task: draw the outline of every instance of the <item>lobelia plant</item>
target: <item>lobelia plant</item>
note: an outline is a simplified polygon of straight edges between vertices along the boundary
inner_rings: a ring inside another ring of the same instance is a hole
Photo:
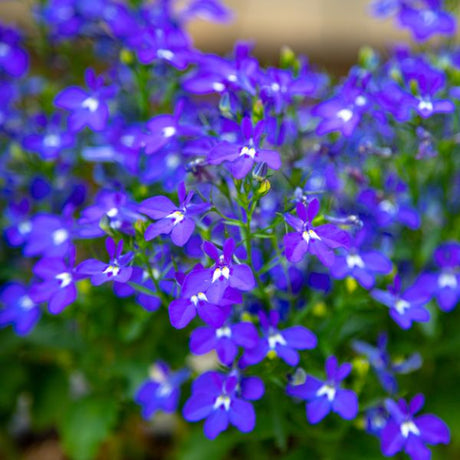
[[[0,455],[15,455],[14,436],[56,430],[68,458],[264,458],[373,459],[405,452],[412,460],[430,459],[428,445],[447,444],[460,433],[460,409],[456,394],[458,335],[460,288],[460,117],[460,52],[453,39],[457,24],[450,2],[439,0],[373,0],[371,10],[376,17],[393,17],[413,35],[414,46],[397,46],[385,59],[366,47],[347,76],[336,80],[285,48],[278,67],[264,68],[252,54],[252,45],[240,41],[226,57],[196,50],[186,28],[195,17],[226,23],[232,15],[220,0],[157,1],[77,0],[41,0],[35,7],[36,39],[23,38],[17,29],[0,25],[0,174],[3,236],[0,257],[0,365],[4,371],[0,399]],[[169,414],[167,454],[149,451],[147,437],[158,443],[162,414]],[[458,442],[432,448],[437,458],[458,458]],[[427,405],[450,423],[432,414],[415,416],[425,401],[420,392],[427,393]]]

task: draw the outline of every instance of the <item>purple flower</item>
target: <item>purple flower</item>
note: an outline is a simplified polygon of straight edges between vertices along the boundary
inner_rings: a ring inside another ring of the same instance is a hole
[[[414,460],[427,460],[432,456],[425,444],[448,444],[450,440],[450,433],[446,424],[436,416],[431,414],[427,414],[416,417],[413,416],[424,406],[424,395],[418,394],[411,401],[409,405],[402,399],[397,403],[389,399],[385,401],[385,406],[391,416],[381,433],[381,446],[383,454],[387,456],[391,456],[403,450]]]
[[[278,152],[259,148],[263,132],[266,124],[261,120],[253,129],[252,123],[249,117],[244,117],[241,123],[242,141],[235,143],[223,142],[214,147],[209,153],[208,158],[208,163],[217,165],[229,160],[230,164],[229,166],[232,174],[236,179],[242,179],[249,173],[253,166],[254,162],[258,163],[265,162],[270,169],[278,170],[281,166],[281,159]]]
[[[237,264],[233,262],[233,255],[235,251],[235,244],[233,238],[229,238],[224,242],[223,249],[223,254],[220,255],[216,247],[211,242],[205,241],[203,244],[203,250],[209,257],[215,261],[215,265],[210,269],[211,283],[208,292],[214,297],[218,299],[222,298],[228,287],[241,291],[251,291],[255,286],[255,280],[251,268],[245,264]]]
[[[287,223],[297,231],[295,232],[286,234],[283,239],[285,248],[286,258],[291,262],[295,263],[300,262],[307,253],[317,256],[325,266],[331,266],[334,262],[335,257],[333,249],[340,247],[347,249],[350,245],[350,236],[344,231],[331,224],[324,224],[314,228],[311,223],[319,211],[320,203],[315,197],[306,207],[301,201],[297,205],[297,217],[289,215],[285,216]]]
[[[402,2],[398,16],[399,22],[402,27],[406,27],[410,29],[415,39],[422,42],[426,40],[435,34],[454,35],[456,30],[456,22],[455,17],[445,11],[441,11],[443,0],[423,0],[423,7],[417,8],[413,7],[409,2]]]
[[[123,240],[120,240],[117,246],[113,239],[109,237],[105,242],[107,251],[109,255],[110,259],[109,263],[105,263],[95,259],[89,259],[82,262],[76,267],[76,273],[83,275],[87,275],[91,277],[91,283],[96,286],[97,286],[109,281],[115,281],[120,283],[124,283],[128,282],[132,274],[133,268],[128,266],[134,255],[131,251],[123,255],[122,256],[123,246]]]
[[[97,195],[95,199],[95,203],[82,211],[81,216],[78,222],[80,226],[79,235],[84,238],[91,238],[105,235],[101,225],[106,225],[112,229],[129,234],[133,234],[133,224],[143,217],[138,213],[136,204],[131,202],[126,194],[120,191],[101,190]]]
[[[5,229],[5,237],[9,244],[14,247],[23,245],[27,240],[32,229],[32,224],[29,216],[30,208],[30,203],[26,198],[17,203],[13,202],[9,203],[8,207],[5,212],[9,224]]]
[[[375,274],[386,274],[390,273],[392,269],[392,265],[391,261],[378,251],[360,251],[359,246],[364,242],[364,232],[360,232],[355,239],[353,246],[347,255],[340,255],[335,257],[334,263],[330,268],[330,272],[331,276],[338,279],[342,279],[349,276],[357,280],[365,289],[369,289],[373,287],[375,283]]]
[[[460,299],[460,244],[456,242],[442,244],[434,253],[434,259],[436,263],[441,270],[437,273],[423,273],[416,282],[415,285],[426,292],[429,296],[437,299],[439,306],[442,310],[447,312],[452,310],[456,305]]]
[[[146,199],[139,206],[139,212],[145,214],[153,219],[157,219],[157,222],[151,224],[145,232],[145,238],[148,242],[161,234],[171,234],[171,239],[174,244],[178,246],[183,246],[187,243],[195,228],[195,223],[191,216],[195,214],[203,212],[209,205],[205,203],[199,205],[191,203],[193,192],[186,193],[185,184],[181,182],[178,189],[179,206],[175,205],[170,199],[164,196],[158,196]]]
[[[74,146],[75,142],[75,136],[70,132],[63,132],[60,126],[61,116],[57,115],[48,120],[44,117],[40,117],[36,122],[43,132],[39,134],[30,134],[23,139],[23,146],[30,151],[39,153],[44,160],[48,160],[57,158],[61,151]]]
[[[370,103],[369,97],[364,91],[370,76],[366,74],[364,78],[360,75],[352,73],[341,89],[339,95],[318,104],[312,110],[312,115],[321,118],[315,132],[319,136],[336,131],[341,132],[343,136],[348,137],[352,135],[359,123],[364,113],[368,111]]]
[[[401,293],[401,284],[399,276],[396,276],[393,285],[388,286],[388,291],[384,291],[379,289],[375,289],[371,291],[371,295],[374,299],[390,308],[390,315],[399,326],[404,329],[408,329],[412,326],[412,322],[427,322],[430,318],[430,313],[424,306],[429,300],[429,296],[419,287],[415,285]]]
[[[285,361],[289,365],[294,366],[298,364],[300,358],[297,350],[314,349],[317,344],[316,336],[310,331],[302,326],[294,326],[281,330],[277,328],[279,320],[279,312],[272,310],[268,318],[263,312],[259,314],[264,336],[259,339],[258,343],[254,348],[245,350],[241,360],[241,365],[252,365],[260,362],[266,357],[273,358],[278,357]]]
[[[13,77],[20,77],[28,71],[29,58],[28,54],[20,47],[20,36],[14,29],[5,27],[0,24],[0,71],[2,70]]]
[[[0,302],[4,304],[4,308],[0,310],[0,327],[4,327],[9,325],[13,326],[15,333],[22,336],[28,334],[34,327],[39,320],[41,315],[41,311],[38,305],[34,302],[30,296],[29,291],[25,286],[19,283],[10,283],[5,285],[0,293]]]
[[[75,282],[80,277],[74,272],[75,254],[73,247],[70,252],[68,264],[64,259],[58,258],[45,258],[36,263],[33,269],[34,274],[43,279],[43,282],[33,284],[30,290],[30,297],[37,303],[48,301],[48,310],[53,314],[61,313],[68,305],[74,302],[77,296],[77,292]]]
[[[198,314],[202,320],[211,326],[218,328],[221,327],[230,314],[231,305],[241,302],[241,294],[233,288],[228,287],[220,298],[220,292],[208,288],[213,284],[208,270],[204,269],[197,269],[188,274],[183,281],[180,298],[173,301],[169,307],[169,314],[171,323],[174,327],[179,329],[184,327]]]
[[[377,343],[377,348],[361,341],[354,341],[352,345],[354,350],[359,353],[364,354],[372,367],[376,373],[379,380],[385,390],[390,393],[396,393],[398,388],[396,379],[394,373],[408,373],[420,368],[422,361],[420,354],[415,353],[405,360],[395,363],[391,361],[387,348],[388,339],[387,334],[380,334]]]
[[[185,369],[172,373],[166,363],[159,361],[151,367],[149,379],[142,384],[137,391],[135,397],[135,402],[142,406],[142,417],[149,420],[159,410],[170,413],[175,411],[179,402],[180,390],[180,385],[188,378],[189,372]]]
[[[350,420],[356,417],[358,410],[358,400],[356,395],[353,391],[340,388],[340,382],[346,378],[351,371],[351,366],[348,362],[339,366],[335,356],[330,356],[326,362],[326,370],[327,380],[323,381],[319,380],[312,376],[307,375],[304,383],[297,385],[289,385],[286,392],[291,396],[307,400],[306,408],[308,421],[313,424],[320,422],[331,410],[345,419]]]
[[[219,372],[211,371],[203,374],[194,381],[192,388],[192,394],[184,406],[183,413],[186,420],[192,422],[206,419],[204,426],[204,433],[210,439],[214,439],[231,424],[244,433],[252,431],[255,426],[255,412],[252,405],[246,400],[255,400],[260,398],[264,391],[262,380],[252,377],[240,380],[238,374],[232,373],[227,376]]]
[[[60,217],[48,214],[36,214],[31,221],[31,227],[24,250],[25,256],[31,256],[44,255],[48,257],[62,257],[67,255],[72,242],[72,232],[71,228],[72,222],[69,217]],[[64,216],[69,211],[63,210]]]
[[[215,349],[220,361],[229,367],[233,362],[238,352],[238,345],[246,349],[250,349],[256,346],[259,338],[257,330],[253,324],[248,322],[241,322],[233,324],[225,324],[219,328],[206,327],[199,327],[192,332],[190,340],[190,350],[195,354],[199,355],[207,353]]]
[[[73,86],[69,87],[62,91],[56,96],[55,103],[57,107],[71,111],[68,120],[69,129],[74,132],[82,130],[86,126],[95,131],[103,131],[106,127],[109,115],[109,109],[106,100],[112,96],[115,90],[111,87],[104,87],[104,79],[101,77],[97,77],[92,69],[85,70],[85,80],[89,90],[85,90],[79,87]]]

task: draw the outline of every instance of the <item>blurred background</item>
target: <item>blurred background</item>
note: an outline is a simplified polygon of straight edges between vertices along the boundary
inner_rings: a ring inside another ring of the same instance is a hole
[[[228,24],[214,24],[204,21],[194,21],[190,27],[197,47],[205,51],[224,52],[232,49],[234,41],[244,39],[256,42],[255,53],[263,62],[276,62],[281,46],[289,46],[296,52],[308,55],[312,61],[329,69],[345,70],[356,61],[358,49],[365,44],[381,50],[385,49],[386,45],[400,41],[408,41],[409,33],[405,31],[398,31],[390,20],[377,20],[371,17],[369,11],[370,0],[225,0],[225,4],[234,12],[234,20]],[[34,0],[0,0],[0,20],[16,23],[27,30],[31,31],[32,23],[31,11]]]

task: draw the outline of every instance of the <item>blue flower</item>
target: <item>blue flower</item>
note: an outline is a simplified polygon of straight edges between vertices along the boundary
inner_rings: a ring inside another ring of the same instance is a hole
[[[287,393],[291,396],[307,400],[306,408],[307,412],[307,418],[310,423],[315,424],[319,422],[331,411],[335,412],[345,419],[350,420],[356,417],[358,410],[358,400],[356,395],[353,391],[340,388],[340,382],[347,377],[351,370],[351,366],[348,362],[339,366],[336,357],[332,356],[326,360],[326,369],[327,381],[322,381],[307,374],[305,382],[297,385],[288,384]]]

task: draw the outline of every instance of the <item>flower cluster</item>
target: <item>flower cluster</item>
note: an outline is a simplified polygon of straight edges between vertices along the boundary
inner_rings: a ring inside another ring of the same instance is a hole
[[[391,360],[387,346],[390,340],[430,326],[442,313],[452,311],[460,300],[460,243],[451,216],[459,213],[460,165],[453,152],[459,144],[458,105],[458,52],[443,48],[441,53],[417,52],[399,46],[386,61],[367,49],[358,63],[338,84],[286,49],[279,68],[264,68],[253,55],[251,44],[239,42],[230,56],[222,57],[195,49],[185,27],[195,16],[226,22],[231,14],[218,0],[192,0],[176,9],[172,1],[142,2],[136,7],[113,0],[84,1],[46,0],[35,10],[43,32],[57,50],[67,54],[69,40],[94,43],[91,61],[86,56],[79,73],[63,72],[65,76],[54,82],[27,76],[29,57],[17,31],[0,27],[0,151],[5,258],[4,285],[0,293],[0,327],[11,325],[18,335],[35,334],[55,314],[89,337],[93,334],[91,314],[105,322],[97,341],[111,330],[121,331],[129,314],[134,326],[123,335],[128,343],[154,343],[148,359],[156,361],[146,382],[135,376],[128,382],[146,420],[158,411],[175,412],[181,402],[180,386],[194,376],[191,392],[183,407],[183,417],[190,422],[204,420],[204,434],[212,440],[231,426],[244,433],[257,429],[258,408],[284,394],[306,401],[306,419],[316,425],[332,411],[345,420],[366,417],[368,432],[379,436],[384,456],[404,451],[413,459],[430,458],[426,444],[449,443],[449,428],[435,415],[414,416],[424,403],[420,394],[408,404],[392,400],[399,394],[396,374],[414,372],[422,366],[421,352],[402,360]],[[379,16],[394,15],[421,42],[438,33],[452,35],[455,30],[454,16],[442,9],[442,1],[373,1],[373,12]],[[200,374],[184,367],[191,354],[213,356],[211,368]],[[358,364],[364,360],[374,369],[383,389],[367,391],[367,381]],[[125,347],[117,372],[128,372]],[[105,349],[105,357],[115,354],[116,346]],[[366,344],[380,333],[377,347]],[[55,65],[71,65],[68,57]]]

